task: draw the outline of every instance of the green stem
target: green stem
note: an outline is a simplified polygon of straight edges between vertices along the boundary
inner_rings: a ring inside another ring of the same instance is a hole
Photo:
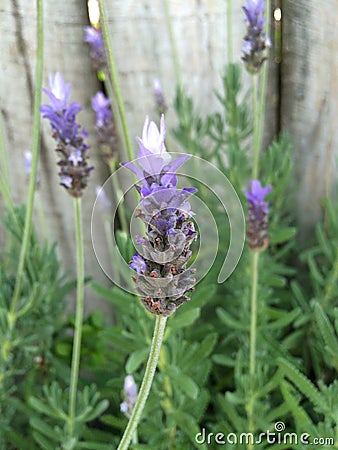
[[[253,103],[254,125],[254,156],[252,174],[252,179],[257,179],[259,172],[259,156],[262,143],[262,138],[264,121],[265,117],[265,98],[267,81],[268,67],[268,60],[263,65],[262,70],[262,74],[260,86],[259,90],[259,75],[257,74],[253,75]],[[268,34],[270,27],[270,3],[268,0],[266,3],[266,20],[265,29]]]
[[[253,140],[253,158],[252,179],[255,180],[258,178],[259,158],[261,142],[260,141],[261,132],[260,131],[261,125],[261,121],[259,112],[260,108],[259,109],[258,88],[258,73],[253,76],[253,119],[254,123]]]
[[[83,316],[84,290],[84,263],[83,240],[82,222],[81,203],[81,198],[75,198],[74,201],[75,210],[76,228],[77,267],[77,291],[76,308],[75,325],[73,345],[71,368],[69,399],[69,432],[70,436],[74,436],[77,391],[79,372],[81,347]]]
[[[1,171],[3,175],[4,180],[9,190],[10,186],[10,175],[9,168],[8,155],[6,147],[3,125],[2,115],[0,113],[0,159],[2,162],[2,169]]]
[[[250,395],[247,408],[248,412],[249,432],[254,432],[254,394],[255,384],[256,362],[256,347],[257,325],[257,296],[258,278],[258,274],[259,252],[252,252],[251,281],[251,302],[250,325],[250,357],[249,364],[250,386]],[[248,448],[253,448],[250,444]]]
[[[111,178],[116,202],[119,202],[117,206],[117,211],[122,231],[124,231],[127,235],[128,233],[128,222],[127,224],[125,205],[122,191],[121,190],[119,182],[118,177],[115,173],[116,169],[116,160],[111,160],[109,164],[111,174],[112,174]]]
[[[173,61],[175,72],[177,85],[181,87],[181,73],[177,47],[175,38],[173,30],[170,12],[168,0],[163,0],[165,15],[166,22],[169,35],[170,42],[172,51]]]
[[[227,3],[227,35],[228,59],[228,63],[232,63],[233,61],[233,57],[232,38],[232,0],[228,0]]]
[[[144,376],[138,397],[138,399],[117,450],[127,450],[134,434],[140,421],[141,417],[152,383],[159,357],[167,318],[160,316],[156,316],[156,320],[152,343]]]
[[[32,220],[37,171],[40,146],[40,111],[42,84],[43,68],[43,0],[36,0],[37,10],[37,51],[36,74],[36,80],[33,117],[33,131],[32,154],[32,164],[30,176],[28,196],[22,243],[20,253],[15,286],[8,317],[10,328],[12,328],[16,319],[16,310],[21,291],[25,260],[29,244],[32,225]]]
[[[117,69],[111,44],[110,39],[108,27],[107,16],[104,0],[98,0],[99,4],[100,14],[101,19],[100,19],[107,55],[108,64],[116,98],[123,131],[123,135],[129,160],[131,161],[134,159],[129,130],[128,127],[124,105],[120,87],[119,78]]]

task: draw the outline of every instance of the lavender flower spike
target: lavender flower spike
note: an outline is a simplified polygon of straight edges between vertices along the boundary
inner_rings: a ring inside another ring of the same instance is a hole
[[[56,151],[60,159],[58,163],[60,167],[59,175],[61,179],[60,184],[64,186],[73,197],[81,197],[84,189],[87,185],[89,174],[93,167],[89,167],[87,163],[87,151],[90,147],[83,141],[87,136],[87,132],[76,123],[76,116],[82,108],[80,104],[75,102],[68,104],[70,96],[70,84],[65,83],[60,73],[56,73],[54,77],[49,76],[49,82],[50,90],[42,89],[49,96],[50,104],[41,105],[40,110],[44,118],[49,119],[51,125],[53,138],[56,140]]]
[[[105,96],[102,92],[97,92],[95,96],[91,99],[92,109],[94,110],[96,117],[96,127],[97,136],[104,158],[108,164],[114,159],[117,151],[117,131],[113,119],[111,108],[111,103],[110,99]]]
[[[246,67],[249,72],[254,74],[259,71],[262,65],[267,58],[268,49],[271,47],[271,42],[269,36],[264,32],[264,27],[266,20],[263,16],[265,9],[265,0],[246,0],[246,6],[243,7],[246,17],[247,28],[247,32],[244,38],[242,46],[242,59],[245,63]]]
[[[247,238],[248,244],[251,250],[259,252],[264,250],[268,245],[269,241],[268,234],[268,202],[263,199],[270,193],[273,186],[269,185],[263,188],[259,180],[251,180],[250,184],[251,188],[251,191],[245,190],[244,192],[249,203]]]
[[[185,293],[192,291],[195,283],[193,276],[195,269],[188,269],[187,264],[192,253],[189,246],[198,238],[191,218],[192,213],[188,199],[197,190],[193,188],[178,189],[176,171],[190,155],[185,155],[171,162],[171,156],[167,151],[164,143],[165,131],[164,117],[162,115],[160,131],[147,117],[143,128],[142,139],[138,137],[139,149],[137,165],[131,162],[123,164],[136,174],[141,184],[135,187],[141,195],[136,214],[145,224],[146,232],[145,237],[138,237],[136,242],[139,251],[134,256],[129,266],[136,271],[133,278],[137,292],[142,296],[141,301],[147,310],[155,315],[170,316],[180,305],[189,300]]]
[[[85,34],[84,41],[90,45],[90,55],[94,69],[98,71],[105,71],[107,67],[107,58],[102,33],[100,29],[95,28],[91,26],[87,26],[85,29]]]
[[[136,403],[138,397],[138,393],[137,386],[134,379],[132,375],[128,375],[125,377],[124,386],[124,400],[120,405],[120,410],[129,418],[130,418]]]

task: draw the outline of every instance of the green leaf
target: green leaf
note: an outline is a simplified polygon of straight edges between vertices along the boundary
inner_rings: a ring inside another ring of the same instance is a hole
[[[221,354],[216,354],[212,355],[212,360],[217,364],[228,367],[234,367],[235,365],[235,360],[225,355]]]
[[[217,399],[221,406],[223,411],[228,418],[232,424],[236,431],[240,431],[246,428],[243,420],[238,413],[232,402],[231,402],[229,393],[224,394],[226,395],[219,395],[218,394]]]
[[[292,293],[294,294],[296,300],[304,312],[305,311],[310,312],[311,310],[309,303],[304,294],[298,283],[295,281],[291,281],[290,285]]]
[[[202,342],[199,346],[198,351],[198,355],[200,359],[204,359],[208,357],[212,351],[217,341],[217,337],[218,337],[217,333],[210,333]]]
[[[149,352],[149,348],[145,347],[146,348],[139,349],[133,352],[129,357],[126,364],[126,372],[130,374],[135,372],[143,362],[145,362],[148,356]]]
[[[170,418],[174,419],[177,425],[189,438],[196,448],[203,450],[207,450],[207,446],[204,444],[200,444],[196,442],[195,437],[201,431],[194,417],[188,413],[181,411],[177,410],[170,414]]]
[[[81,442],[76,444],[78,449],[95,450],[112,450],[112,445],[105,444],[93,442]]]
[[[270,243],[271,245],[279,244],[283,243],[289,240],[293,237],[295,236],[297,229],[292,227],[293,228],[289,227],[285,228],[279,228],[273,231],[273,233],[271,230]]]
[[[173,329],[176,329],[185,327],[193,324],[200,316],[200,308],[193,308],[195,309],[188,310],[178,314],[173,314],[173,315],[170,319],[168,326]]]
[[[317,302],[315,302],[314,310],[315,314],[315,318],[321,335],[332,358],[332,362],[334,367],[338,370],[338,341],[333,328],[330,322],[321,305]]]
[[[42,436],[40,433],[33,431],[33,435],[34,439],[43,450],[55,450],[55,445],[52,445],[49,440]]]
[[[318,268],[318,266],[314,259],[310,254],[307,259],[307,262],[309,266],[311,274],[315,281],[317,281],[320,286],[322,286],[324,285],[324,281],[323,277]]]
[[[195,292],[192,293],[191,297],[191,301],[186,304],[185,306],[185,310],[201,307],[207,305],[208,301],[214,297],[216,293],[217,289],[217,286],[208,284],[204,286],[203,284],[197,286]]]
[[[310,418],[303,408],[299,404],[292,390],[292,386],[286,381],[282,381],[280,386],[283,397],[291,412],[295,420],[296,424],[298,430],[305,430],[313,436],[317,435],[316,429],[313,424]]]
[[[279,365],[282,369],[285,375],[316,407],[324,414],[328,411],[328,407],[323,397],[320,393],[307,377],[304,375],[288,361],[282,358],[278,358],[277,361]]]
[[[289,312],[285,312],[282,317],[270,323],[265,327],[268,329],[280,329],[292,323],[300,314],[300,309],[296,307],[293,311]]]
[[[89,422],[95,419],[101,415],[108,407],[109,405],[109,401],[105,399],[104,399],[97,404],[91,413],[87,414],[84,418],[86,422]]]
[[[42,414],[52,417],[60,419],[62,416],[63,412],[58,411],[50,407],[38,399],[34,397],[29,397],[29,402],[30,406],[37,411]]]
[[[215,310],[217,315],[221,321],[223,323],[228,327],[242,331],[246,331],[249,329],[249,325],[245,325],[235,319],[227,312],[223,309],[223,308],[219,307]]]
[[[103,298],[107,300],[116,307],[122,312],[129,312],[131,306],[135,301],[135,296],[116,287],[112,288],[107,288],[95,283],[91,283],[92,289]]]
[[[54,429],[48,425],[43,421],[37,418],[32,418],[30,421],[30,425],[36,430],[38,431],[46,437],[50,438],[56,442],[58,442],[60,438],[60,434]]]
[[[164,371],[177,386],[181,391],[194,400],[196,399],[199,393],[199,388],[195,382],[188,376],[180,371],[177,367],[168,366]]]

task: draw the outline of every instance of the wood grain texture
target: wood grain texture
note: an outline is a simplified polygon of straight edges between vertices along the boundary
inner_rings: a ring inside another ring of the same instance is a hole
[[[283,0],[283,48],[281,102],[281,115],[282,127],[290,131],[295,144],[295,156],[297,191],[297,215],[302,228],[303,239],[307,237],[321,216],[321,199],[332,191],[332,187],[337,183],[338,130],[336,123],[338,112],[338,74],[338,10],[336,1],[300,0],[296,2],[291,0]]]
[[[267,142],[278,132],[280,111],[282,127],[289,129],[296,143],[295,160],[298,165],[297,181],[299,185],[299,219],[304,226],[310,226],[320,218],[320,200],[335,181],[334,152],[338,147],[337,128],[335,124],[338,105],[336,98],[338,80],[336,76],[338,67],[337,34],[338,13],[333,0],[324,2],[283,0],[283,42],[282,85],[279,92],[278,67],[272,65],[269,80],[267,112],[267,131],[263,141]],[[160,79],[169,105],[167,116],[169,146],[174,150],[180,150],[170,137],[170,129],[176,124],[172,106],[177,82],[173,61],[173,51],[169,37],[162,0],[107,0],[110,34],[118,68],[132,142],[136,153],[135,136],[140,134],[146,114],[157,118],[152,86],[155,77]],[[32,108],[36,46],[36,24],[35,9],[30,0],[15,0],[0,3],[0,28],[2,32],[0,67],[0,104],[10,156],[11,186],[16,202],[25,201],[27,184],[23,163],[23,151],[30,147],[32,138]],[[95,167],[84,200],[84,219],[86,262],[86,273],[99,281],[106,282],[93,252],[90,235],[90,217],[95,195],[95,186],[105,181],[107,172],[97,149],[90,100],[99,86],[90,64],[87,45],[83,43],[83,28],[88,24],[86,1],[57,1],[44,1],[45,17],[45,87],[49,72],[60,71],[67,82],[72,83],[72,100],[81,102],[84,106],[79,118],[91,136],[91,159]],[[221,74],[228,59],[227,38],[227,2],[223,0],[168,0],[183,86],[194,101],[197,109],[202,116],[219,108],[214,92],[221,89]],[[44,122],[43,127],[40,166],[41,185],[39,194],[45,217],[46,230],[36,221],[41,233],[58,242],[58,251],[67,271],[75,275],[74,231],[72,202],[65,190],[58,185],[56,159],[49,124]],[[233,0],[232,37],[234,62],[239,62],[242,39],[245,29],[241,7],[243,2]],[[100,235],[102,253],[106,250],[104,236]],[[249,76],[244,73],[244,82],[246,89],[250,84]],[[89,303],[96,300],[89,292]],[[272,0],[273,6],[282,0]]]
[[[31,148],[32,138],[32,118],[36,49],[36,23],[35,8],[30,0],[15,0],[2,3],[0,9],[0,21],[3,37],[1,45],[0,72],[0,101],[9,155],[11,182],[11,190],[16,203],[26,202],[28,187],[28,179],[24,172],[23,151]],[[83,42],[83,28],[88,22],[85,4],[82,0],[71,2],[64,0],[57,2],[44,2],[44,52],[45,56],[44,69],[44,86],[48,86],[48,73],[61,72],[65,80],[72,85],[71,100],[81,102],[85,107],[79,115],[79,122],[94,136],[94,118],[89,101],[99,87],[91,67],[87,47]],[[36,206],[40,205],[44,217],[41,221],[36,207],[34,221],[41,239],[48,237],[49,241],[58,243],[57,249],[65,271],[72,277],[76,276],[75,257],[75,238],[73,201],[64,188],[59,185],[57,162],[49,124],[44,120],[42,124],[41,151],[39,166],[40,185],[36,200]],[[95,139],[91,139],[90,143],[92,147],[90,151],[91,163],[96,167],[90,178],[90,183],[83,198],[84,232],[86,263],[86,275],[105,283],[106,279],[96,260],[91,243],[90,224],[91,212],[95,197],[95,186],[105,180],[107,174],[96,147]],[[97,306],[98,299],[88,289],[86,308],[91,310]],[[106,246],[102,235],[102,249]],[[43,95],[43,102],[48,99]]]

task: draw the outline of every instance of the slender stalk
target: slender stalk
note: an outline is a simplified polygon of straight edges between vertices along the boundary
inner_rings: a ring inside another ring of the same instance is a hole
[[[32,225],[32,219],[34,203],[34,198],[36,186],[36,180],[40,147],[40,112],[41,96],[43,69],[43,0],[36,0],[37,10],[37,47],[36,80],[33,117],[33,131],[32,154],[32,164],[30,176],[28,196],[22,243],[20,253],[15,286],[8,317],[10,328],[12,328],[16,319],[16,310],[21,291],[25,261],[29,243]]]
[[[139,423],[147,398],[149,394],[159,357],[167,318],[160,316],[156,316],[156,320],[152,342],[148,360],[144,376],[140,390],[137,402],[135,406],[117,450],[127,450]]]
[[[77,291],[76,308],[75,325],[73,345],[71,368],[70,386],[69,395],[69,431],[70,437],[74,435],[77,390],[79,373],[80,357],[82,333],[83,315],[84,291],[84,263],[83,240],[82,223],[81,200],[80,198],[75,198],[74,201],[75,210],[76,230],[77,265]]]
[[[259,78],[258,74],[253,75],[253,103],[254,125],[254,156],[252,174],[252,179],[257,179],[259,170],[259,156],[262,143],[262,138],[264,121],[265,117],[265,98],[267,82],[268,66],[267,60],[263,65],[262,69],[261,82],[259,87]],[[266,17],[265,30],[269,35],[270,23],[270,3],[268,0],[266,3]]]
[[[232,36],[232,0],[228,0],[227,3],[227,37],[228,63],[232,63],[233,61],[233,55]]]
[[[9,190],[10,186],[10,175],[9,168],[8,155],[6,147],[3,125],[2,115],[0,113],[0,159],[2,162],[2,170],[1,170],[3,177],[4,180]]]
[[[256,360],[256,345],[257,323],[257,297],[258,275],[259,252],[252,252],[251,281],[251,302],[250,325],[250,357],[249,364],[250,386],[250,395],[247,408],[249,428],[249,432],[254,432],[254,404],[255,398],[254,394],[255,384]],[[250,443],[248,449],[254,448]]]
[[[104,40],[107,53],[108,64],[115,94],[118,106],[119,114],[121,121],[123,133],[124,138],[128,157],[131,162],[134,158],[133,157],[133,151],[125,112],[123,100],[121,92],[118,73],[110,40],[108,26],[106,9],[104,0],[98,0],[100,12],[100,19]]]
[[[250,362],[249,369],[250,377],[253,378],[255,374],[255,370],[256,342],[257,314],[257,296],[258,276],[258,272],[259,252],[252,252],[252,263],[251,274],[252,278],[251,285],[251,308],[250,331]]]
[[[173,61],[175,72],[177,85],[181,87],[181,79],[182,79],[177,47],[175,38],[173,30],[170,12],[168,0],[163,0],[165,15],[166,22],[169,35],[170,42],[172,51]]]
[[[253,138],[253,160],[252,175],[252,179],[255,180],[258,178],[259,160],[261,141],[261,134],[260,130],[261,126],[260,110],[259,105],[260,107],[259,99],[258,86],[259,82],[258,73],[253,76],[253,120],[254,124],[253,129],[254,127]]]
[[[117,206],[118,206],[117,211],[121,227],[121,228],[124,232],[128,234],[128,226],[126,217],[126,213],[124,200],[122,191],[121,190],[118,178],[118,176],[114,173],[116,169],[116,160],[111,160],[109,165],[112,176],[111,178],[115,197],[116,201],[119,202]]]

